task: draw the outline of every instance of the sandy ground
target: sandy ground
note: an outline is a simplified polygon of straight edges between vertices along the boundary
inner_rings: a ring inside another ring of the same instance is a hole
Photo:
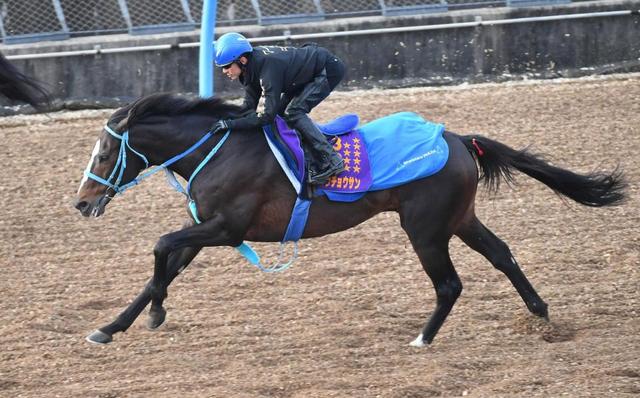
[[[551,323],[531,317],[505,276],[458,240],[451,241],[451,253],[466,289],[433,344],[420,350],[409,346],[435,304],[435,294],[393,213],[383,214],[344,233],[301,242],[301,256],[293,268],[277,276],[260,273],[229,248],[207,248],[169,290],[167,322],[159,332],[145,330],[146,315],[108,346],[86,344],[84,335],[113,319],[139,291],[152,272],[152,247],[159,236],[180,226],[186,215],[182,198],[156,176],[111,203],[104,217],[85,220],[71,205],[94,142],[110,111],[86,111],[0,118],[1,200],[0,234],[0,397],[375,397],[412,398],[438,396],[499,397],[628,397],[640,395],[640,269],[640,160],[640,74],[555,82],[337,93],[313,113],[322,122],[346,111],[358,112],[365,122],[396,111],[413,110],[460,133],[478,132],[518,148],[530,144],[559,165],[581,172],[621,165],[629,181],[629,201],[621,207],[594,209],[560,201],[549,189],[521,174],[514,190],[505,186],[493,198],[482,192],[477,199],[477,215],[507,243],[550,309]],[[255,244],[259,253],[274,260],[277,244]]]

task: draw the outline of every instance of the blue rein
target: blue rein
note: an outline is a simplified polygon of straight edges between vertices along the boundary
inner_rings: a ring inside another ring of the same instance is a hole
[[[185,151],[173,157],[154,168],[143,173],[127,184],[120,186],[126,165],[127,158],[126,153],[127,148],[143,160],[145,164],[145,169],[149,167],[149,163],[147,159],[144,155],[132,148],[129,142],[129,133],[127,131],[119,135],[107,125],[103,128],[111,135],[121,141],[118,157],[113,170],[108,179],[105,179],[89,171],[85,171],[85,176],[94,180],[112,189],[117,194],[122,194],[128,189],[139,184],[140,182],[161,170],[165,170],[168,181],[173,188],[187,197],[190,211],[196,223],[201,223],[197,213],[197,207],[195,201],[190,195],[190,191],[191,185],[196,176],[215,155],[227,139],[231,131],[229,130],[196,168],[189,178],[186,188],[182,187],[171,170],[168,167],[190,154],[214,135],[210,131],[197,142]],[[246,259],[254,265],[260,264],[260,259],[256,252],[247,244],[244,242],[236,248]]]

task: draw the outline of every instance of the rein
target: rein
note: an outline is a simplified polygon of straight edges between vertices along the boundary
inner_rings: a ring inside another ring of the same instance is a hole
[[[138,176],[130,182],[124,185],[120,186],[126,165],[127,158],[126,153],[127,148],[143,160],[145,164],[145,169],[149,167],[149,163],[147,159],[144,155],[132,148],[129,142],[129,132],[126,131],[121,135],[117,133],[107,125],[103,128],[112,136],[121,141],[118,157],[113,170],[108,179],[105,179],[90,172],[89,170],[85,171],[85,176],[94,180],[112,189],[117,194],[122,194],[128,189],[139,184],[140,182],[161,170],[165,170],[168,181],[173,188],[186,196],[189,202],[189,208],[196,223],[200,224],[201,222],[197,215],[197,209],[195,201],[190,195],[189,191],[193,180],[206,164],[210,161],[227,139],[230,134],[230,130],[225,134],[217,144],[197,167],[191,175],[186,188],[182,187],[171,170],[168,167],[187,156],[213,136],[213,132],[208,132],[197,142],[185,151],[177,155],[148,171]],[[251,263],[259,267],[260,263],[259,257],[249,245],[244,242],[235,248]],[[111,182],[114,178],[115,176],[115,181]]]
[[[144,155],[132,148],[129,142],[129,134],[127,130],[120,136],[107,125],[103,128],[111,135],[121,141],[118,158],[110,177],[106,180],[88,171],[84,172],[86,176],[110,188],[117,194],[122,194],[128,189],[139,184],[140,182],[163,169],[171,175],[181,189],[177,189],[175,185],[171,183],[174,188],[188,197],[190,201],[195,203],[188,193],[192,181],[196,175],[216,153],[229,136],[230,132],[229,130],[216,146],[196,169],[190,178],[186,191],[181,187],[168,167],[192,153],[196,149],[214,135],[210,131],[197,142],[185,151],[173,157],[154,168],[140,175],[130,182],[122,186],[119,185],[126,167],[126,149],[128,148],[145,162],[145,169],[149,167],[149,163],[147,159]],[[116,180],[112,183],[111,181],[119,170]],[[196,214],[194,214],[196,221],[200,223]]]
[[[144,155],[132,148],[129,141],[129,132],[126,131],[120,135],[107,125],[103,128],[111,135],[121,141],[118,157],[113,170],[108,179],[102,178],[87,170],[84,175],[112,189],[116,194],[122,194],[128,189],[139,184],[145,179],[159,171],[164,170],[169,184],[178,192],[186,196],[192,217],[197,224],[202,223],[198,216],[196,201],[190,196],[190,189],[193,181],[198,174],[215,155],[229,137],[231,130],[227,132],[191,174],[185,188],[176,178],[169,166],[189,155],[213,136],[212,132],[208,132],[188,149],[140,175],[127,184],[120,186],[126,165],[127,158],[126,153],[127,148],[143,160],[145,164],[145,169],[149,167],[149,162]],[[280,253],[275,264],[268,266],[263,265],[257,253],[247,244],[243,242],[235,248],[252,264],[264,272],[280,272],[290,267],[297,257],[298,251],[297,242],[294,242],[294,250],[293,257],[286,263],[282,263],[285,241],[280,244]],[[110,182],[115,178],[115,182]]]

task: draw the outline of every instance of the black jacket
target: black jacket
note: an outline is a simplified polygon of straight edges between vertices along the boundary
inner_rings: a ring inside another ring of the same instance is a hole
[[[324,48],[313,45],[307,45],[302,47],[260,46],[254,47],[248,63],[239,79],[245,90],[244,106],[245,112],[252,111],[244,117],[229,121],[229,128],[245,129],[259,127],[272,122],[280,109],[282,94],[286,94],[291,98],[303,89],[305,85],[313,81],[315,76],[323,71],[327,59],[331,54]],[[255,112],[262,94],[265,98],[264,113],[259,114]]]

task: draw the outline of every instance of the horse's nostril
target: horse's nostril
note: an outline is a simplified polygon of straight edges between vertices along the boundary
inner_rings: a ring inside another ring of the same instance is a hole
[[[75,204],[75,208],[81,211],[87,207],[88,205],[89,204],[85,201],[79,201]]]

